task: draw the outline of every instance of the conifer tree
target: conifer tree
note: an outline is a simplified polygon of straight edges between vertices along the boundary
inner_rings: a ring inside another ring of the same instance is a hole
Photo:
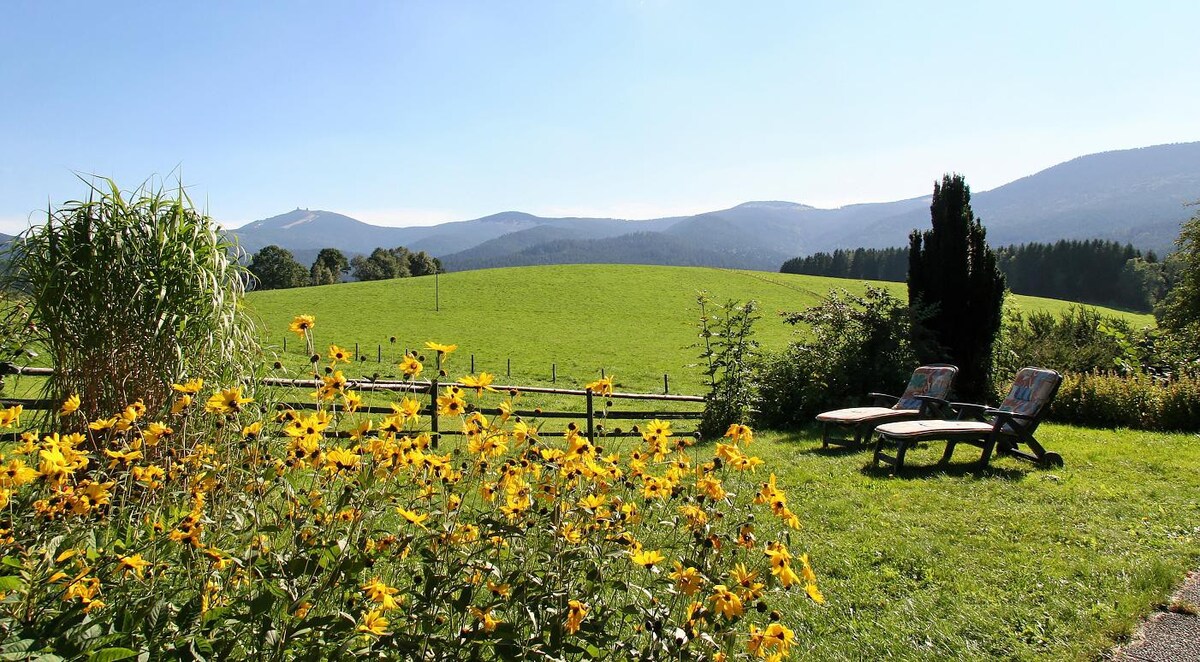
[[[910,236],[908,286],[910,306],[927,310],[928,315],[914,324],[915,331],[933,339],[940,347],[921,347],[927,343],[914,342],[923,362],[946,362],[959,366],[956,390],[958,397],[980,402],[988,399],[992,357],[992,346],[1000,327],[1005,280],[997,265],[996,256],[987,244],[985,230],[971,209],[969,188],[960,174],[946,174],[940,184],[935,183],[931,207],[932,229],[921,232],[914,230]]]

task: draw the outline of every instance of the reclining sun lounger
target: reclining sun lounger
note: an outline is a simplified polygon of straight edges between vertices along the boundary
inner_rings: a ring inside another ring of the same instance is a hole
[[[884,424],[877,427],[878,438],[875,445],[873,467],[882,462],[892,465],[897,472],[902,468],[907,450],[917,443],[934,440],[944,440],[948,443],[940,462],[948,462],[957,443],[966,443],[982,448],[981,466],[987,466],[993,450],[1048,466],[1063,466],[1062,455],[1046,450],[1033,436],[1062,382],[1062,376],[1054,370],[1027,367],[1019,371],[1006,398],[998,408],[989,408],[982,405],[963,403],[950,403],[959,415],[957,420],[914,420]],[[896,453],[894,457],[883,452],[886,444],[896,444]],[[1025,444],[1032,452],[1026,452],[1018,449],[1018,444]]]
[[[823,424],[822,447],[827,448],[830,444],[845,445],[858,445],[868,438],[875,427],[885,423],[941,415],[958,370],[954,365],[935,364],[916,368],[902,395],[898,397],[879,393],[869,393],[875,402],[874,406],[857,407],[824,412],[815,418]],[[830,426],[850,427],[854,429],[854,440],[830,437]]]

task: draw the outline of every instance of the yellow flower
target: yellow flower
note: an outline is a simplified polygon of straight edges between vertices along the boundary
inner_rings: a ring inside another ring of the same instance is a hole
[[[491,607],[486,610],[482,610],[476,607],[472,606],[469,611],[475,618],[481,621],[483,628],[485,632],[490,632],[494,631],[498,624],[503,622],[499,619],[494,618],[491,614]]]
[[[681,562],[675,561],[675,570],[668,575],[676,582],[676,588],[684,594],[689,596],[695,594],[701,587],[704,580],[696,567],[684,567]]]
[[[395,609],[399,607],[399,602],[394,596],[400,591],[397,588],[391,587],[384,583],[377,576],[362,587],[368,599],[380,605],[380,611],[385,611]]]
[[[743,606],[739,597],[728,589],[725,585],[715,585],[713,594],[709,599],[713,604],[714,611],[725,616],[728,619],[735,618],[743,614]]]
[[[444,345],[430,341],[426,341],[425,347],[430,350],[437,352],[441,356],[448,355],[457,349],[457,345]]]
[[[494,375],[486,372],[480,372],[478,377],[466,376],[460,380],[463,386],[476,389],[477,395],[481,396],[484,390],[491,391],[496,391],[491,386],[494,380]]]
[[[808,583],[806,586],[806,592],[812,600],[818,604],[825,604],[825,599],[815,583]]]
[[[758,575],[757,571],[752,572],[747,569],[744,563],[737,563],[730,571],[730,578],[737,584],[746,587],[750,587],[754,582]]]
[[[336,365],[340,362],[349,364],[351,361],[351,356],[347,350],[331,343],[328,352],[331,365]]]
[[[420,375],[423,370],[423,365],[418,361],[416,357],[411,355],[406,354],[399,365],[400,369],[406,377],[414,379]]]
[[[203,388],[204,380],[200,378],[194,378],[182,384],[173,384],[171,388],[180,393],[193,395],[199,392]]]
[[[117,424],[117,416],[105,419],[98,419],[89,423],[88,428],[94,431],[101,431],[111,429]]]
[[[376,636],[381,636],[385,634],[389,621],[383,617],[381,610],[372,610],[363,616],[362,621],[356,629],[359,632]]]
[[[230,413],[240,411],[242,405],[253,402],[252,398],[243,397],[242,392],[242,387],[239,386],[215,392],[207,401],[205,407],[206,411],[213,413]]]
[[[608,376],[587,384],[584,389],[590,391],[595,395],[610,396],[613,391],[613,376]]]
[[[643,550],[638,550],[631,553],[631,560],[638,565],[649,568],[665,560],[665,556],[660,552],[656,550],[649,551]]]
[[[363,401],[360,395],[352,391],[347,391],[343,393],[344,408],[347,413],[354,413],[362,406]]]
[[[568,612],[566,625],[566,629],[569,634],[575,634],[579,629],[589,610],[589,606],[587,604],[577,600],[570,600],[568,603]]]
[[[78,394],[72,394],[64,401],[59,411],[59,416],[66,416],[71,414],[78,410],[81,404],[80,398]]]
[[[308,315],[297,315],[292,321],[289,326],[289,330],[296,333],[302,338],[306,337],[306,333],[312,329],[315,325],[315,317]]]
[[[417,512],[408,510],[397,506],[396,511],[409,522],[422,528],[425,528],[424,523],[429,517],[429,513],[419,514]]]
[[[20,424],[20,417],[24,406],[19,404],[6,409],[0,410],[0,426],[5,428]]]
[[[144,578],[144,570],[153,564],[144,560],[140,554],[135,554],[131,556],[123,556],[119,558],[118,568],[127,574],[132,572],[139,578]]]
[[[260,421],[256,421],[242,428],[242,434],[243,438],[256,438],[261,434],[262,422]]]
[[[184,394],[173,403],[171,409],[171,414],[178,414],[188,408],[192,403],[193,399],[191,395]]]
[[[731,439],[736,443],[743,442],[748,445],[753,439],[753,431],[747,426],[735,423],[730,425],[724,436]]]
[[[462,414],[465,410],[466,406],[466,402],[452,392],[448,391],[443,395],[438,397],[436,401],[438,405],[438,413],[442,416],[454,416]]]
[[[325,460],[326,469],[333,473],[339,473],[345,471],[356,471],[360,462],[360,455],[349,450],[340,448],[336,448],[326,453]]]
[[[14,458],[0,469],[0,485],[6,488],[19,487],[33,481],[40,475],[38,471],[29,466],[22,460]]]

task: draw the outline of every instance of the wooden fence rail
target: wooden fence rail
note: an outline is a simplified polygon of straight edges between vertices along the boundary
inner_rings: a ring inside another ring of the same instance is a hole
[[[513,416],[551,419],[586,418],[586,437],[593,442],[598,431],[607,436],[623,437],[638,436],[639,432],[617,428],[607,429],[604,424],[607,420],[624,421],[656,419],[663,420],[696,420],[702,417],[702,411],[664,411],[642,410],[610,411],[606,409],[597,414],[594,400],[599,397],[609,402],[616,400],[657,401],[684,403],[705,403],[702,396],[615,392],[602,397],[586,389],[568,389],[513,385],[494,385],[493,389],[500,392],[527,393],[581,397],[585,399],[585,412],[535,409],[512,410]],[[353,379],[346,382],[355,391],[396,392],[428,395],[428,400],[419,413],[430,417],[433,447],[437,448],[440,435],[463,435],[460,430],[441,430],[436,398],[440,387],[458,386],[466,389],[473,388],[458,382],[441,382],[437,380],[420,380],[408,382]],[[322,380],[268,377],[258,380],[262,386],[277,388],[317,388],[323,384]],[[19,404],[29,410],[54,410],[59,404],[45,399],[21,398],[2,398],[0,402],[7,406]],[[47,377],[53,375],[53,369],[0,364],[0,374]],[[298,403],[282,402],[276,406],[301,410],[314,410],[318,408],[317,403]],[[393,414],[391,407],[364,406],[357,411],[370,414]],[[498,408],[478,408],[483,413],[491,416],[501,413]],[[565,432],[547,431],[544,436],[563,436]]]

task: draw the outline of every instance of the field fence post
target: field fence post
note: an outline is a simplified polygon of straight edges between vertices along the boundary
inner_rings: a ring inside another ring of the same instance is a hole
[[[381,363],[382,361],[382,351],[381,344],[377,344],[377,363]]]
[[[556,364],[552,362],[552,383],[556,383]]]
[[[663,377],[664,389],[664,395],[669,394],[669,387],[668,374],[664,373]]]
[[[506,373],[508,377],[511,377],[511,358],[510,356],[507,360],[507,373]]]
[[[472,353],[470,356],[470,371],[472,375],[476,372],[475,363],[475,355]]]
[[[355,359],[357,362],[360,358],[360,355],[359,344],[357,341],[355,344]]]

